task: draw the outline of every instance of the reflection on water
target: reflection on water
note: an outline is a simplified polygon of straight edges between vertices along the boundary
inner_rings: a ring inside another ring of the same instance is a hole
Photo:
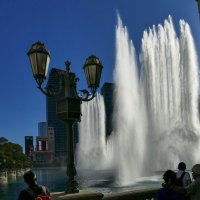
[[[96,171],[86,170],[82,170],[77,172],[77,180],[79,184],[79,189],[85,189],[100,192],[105,194],[115,192],[129,191],[132,190],[148,188],[156,187],[160,187],[162,180],[162,173],[149,177],[145,177],[137,179],[133,185],[123,186],[125,187],[119,187],[115,182],[114,175],[112,171],[106,170]],[[67,181],[66,170],[65,168],[50,168],[46,169],[34,169],[37,175],[38,183],[42,185],[46,185],[50,190],[51,192],[58,191],[63,191],[65,187]],[[22,176],[13,177],[9,176],[7,181],[0,181],[0,200],[17,200],[20,191],[27,187],[23,180]]]

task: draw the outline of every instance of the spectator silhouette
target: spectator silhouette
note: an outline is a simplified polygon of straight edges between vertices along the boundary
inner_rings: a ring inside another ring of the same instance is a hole
[[[184,195],[171,189],[169,188],[171,187],[164,187],[160,189],[159,189],[156,194],[156,199],[159,200],[184,200]],[[171,186],[171,185],[175,185],[176,181],[176,173],[171,170],[167,170],[164,174],[163,177],[165,186],[166,185]]]
[[[176,185],[179,186],[184,187],[188,186],[191,182],[191,178],[189,173],[184,171],[187,169],[186,168],[186,164],[184,162],[180,162],[178,165],[178,172],[176,174],[176,180],[177,178]]]
[[[184,188],[185,187],[180,187],[175,185],[171,185],[167,183],[166,182],[163,186],[167,189],[170,189],[174,191],[175,192],[179,192],[180,194],[184,194],[185,196],[190,198],[190,200],[200,200],[200,164],[196,164],[192,167],[191,172],[192,170],[192,174],[194,181],[190,184]]]
[[[50,196],[50,193],[48,189],[44,186],[40,186],[37,184],[37,180],[36,175],[33,171],[29,171],[24,174],[24,180],[28,186],[29,187],[21,191],[19,196],[18,199],[19,200],[34,200],[36,199],[38,195]]]

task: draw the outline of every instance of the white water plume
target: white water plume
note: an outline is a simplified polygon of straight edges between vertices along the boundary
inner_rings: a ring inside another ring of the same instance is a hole
[[[195,163],[196,152],[199,142],[199,130],[198,107],[198,65],[195,47],[189,26],[186,22],[180,19],[180,38],[177,37],[171,17],[165,21],[164,26],[158,24],[158,27],[154,27],[148,31],[144,31],[142,42],[142,48],[140,57],[142,68],[142,80],[147,108],[148,120],[150,125],[149,130],[147,135],[148,139],[148,145],[147,160],[154,169],[157,170],[169,168],[176,169],[177,165],[180,161],[186,162],[189,166]],[[152,159],[153,154],[156,159]]]
[[[132,41],[129,41],[128,31],[126,27],[123,27],[121,19],[118,16],[118,24],[116,28],[116,64],[114,73],[115,89],[114,123],[115,131],[114,129],[115,150],[113,156],[117,159],[116,163],[118,164],[118,175],[117,180],[119,184],[128,184],[132,183],[134,178],[142,176],[143,165],[143,161],[146,149],[145,148],[145,134],[147,130],[147,122],[145,116],[145,111],[144,106],[143,99],[141,95],[142,91],[139,86],[139,81],[135,51]]]
[[[184,161],[189,168],[194,164],[200,162],[198,153],[200,149],[199,140],[200,132],[198,108],[198,60],[194,42],[189,25],[184,20],[180,20],[180,36],[177,36],[171,17],[164,21],[164,25],[154,26],[144,31],[141,48],[140,58],[141,76],[139,77],[136,53],[132,42],[129,38],[127,28],[123,26],[119,15],[116,30],[116,62],[114,72],[114,79],[115,83],[113,132],[106,142],[105,131],[105,111],[102,97],[99,96],[95,101],[83,105],[83,115],[79,133],[80,139],[78,147],[78,163],[81,168],[87,168],[91,169],[96,168],[102,169],[112,165],[115,170],[117,169],[117,183],[121,185],[125,185],[133,183],[136,178],[157,170],[176,169],[179,162]]]
[[[77,154],[77,164],[79,168],[88,169],[101,169],[105,167],[106,157],[106,153],[105,126],[105,110],[103,98],[100,94],[97,94],[97,95],[92,101],[88,102],[83,102],[82,105],[82,114],[83,116],[80,124],[79,125],[79,143],[78,143],[76,152]]]

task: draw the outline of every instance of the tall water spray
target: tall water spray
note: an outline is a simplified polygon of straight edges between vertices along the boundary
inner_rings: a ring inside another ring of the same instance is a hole
[[[175,31],[171,16],[169,19],[165,21],[164,26],[160,25],[157,27],[153,26],[153,28],[148,31],[144,31],[142,42],[142,48],[140,57],[142,69],[142,85],[144,89],[147,111],[149,125],[149,129],[147,134],[148,142],[147,161],[154,170],[157,170],[169,168],[176,169],[178,162],[185,161],[188,165],[188,167],[196,162],[197,152],[199,144],[199,129],[198,106],[198,62],[194,43],[189,25],[184,21],[180,19],[180,37],[178,38]]]
[[[114,162],[117,164],[118,175],[117,179],[118,183],[123,185],[132,183],[135,177],[140,177],[142,174],[144,157],[146,151],[145,146],[146,140],[145,136],[147,129],[147,123],[144,106],[142,95],[142,90],[139,85],[138,66],[137,66],[135,50],[131,40],[129,40],[128,32],[126,27],[123,27],[122,22],[118,15],[118,24],[116,28],[116,62],[114,74],[115,88],[115,93],[114,100],[115,98],[114,115],[114,134],[113,138],[115,142],[114,151],[113,157],[118,160]]]
[[[105,128],[105,110],[103,98],[100,94],[97,94],[97,95],[92,101],[88,102],[83,102],[82,105],[82,113],[83,115],[81,123],[79,125],[79,143],[78,143],[76,152],[77,154],[77,164],[79,168],[86,169],[100,169],[105,168],[106,156],[106,151]]]
[[[188,168],[195,163],[200,162],[198,154],[200,147],[199,139],[200,137],[200,131],[198,109],[198,61],[193,39],[189,25],[184,21],[180,19],[180,36],[178,37],[175,31],[171,17],[164,21],[164,25],[154,26],[144,31],[139,59],[141,70],[141,75],[139,75],[137,62],[137,58],[132,41],[129,38],[127,28],[123,26],[122,21],[118,15],[118,23],[116,29],[116,62],[114,71],[115,93],[113,128],[113,133],[106,142],[105,133],[105,111],[102,97],[98,96],[95,101],[83,104],[83,115],[80,127],[78,151],[78,165],[82,168],[92,169],[97,168],[105,168],[112,165],[113,169],[117,170],[117,183],[121,185],[132,184],[136,178],[146,175],[145,173],[152,172],[157,170],[176,169],[177,165],[180,161],[186,162]]]

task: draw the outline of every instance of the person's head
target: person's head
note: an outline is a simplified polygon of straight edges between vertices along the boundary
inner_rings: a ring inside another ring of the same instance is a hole
[[[36,185],[37,184],[37,180],[36,176],[34,172],[30,170],[31,171],[27,171],[24,175],[24,181],[29,185]]]
[[[186,164],[184,162],[180,162],[178,165],[178,169],[184,171],[185,171],[186,167]]]
[[[168,170],[164,173],[163,178],[165,182],[166,183],[171,184],[175,184],[176,180],[176,173],[175,172],[171,170]]]
[[[191,172],[192,170],[192,175],[195,180],[198,178],[200,178],[200,164],[196,164],[192,167]]]

